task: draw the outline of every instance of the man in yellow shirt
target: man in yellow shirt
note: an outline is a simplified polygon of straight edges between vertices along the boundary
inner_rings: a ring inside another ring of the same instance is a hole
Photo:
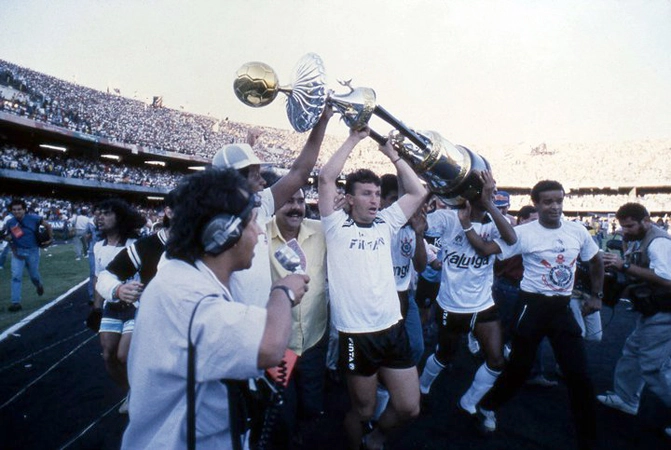
[[[305,218],[306,212],[304,191],[299,190],[280,208],[276,212],[266,229],[269,242],[272,281],[279,279],[290,274],[273,255],[279,248],[292,239],[296,239],[306,256],[306,272],[310,277],[310,288],[303,298],[301,304],[292,309],[292,333],[288,347],[299,356],[290,379],[290,383],[285,391],[285,401],[281,414],[280,422],[276,424],[273,440],[281,448],[288,446],[290,439],[299,440],[309,439],[310,430],[315,428],[315,420],[323,415],[324,403],[323,399],[328,337],[328,304],[326,294],[326,250],[323,232],[319,221]],[[296,432],[296,419],[300,421]]]

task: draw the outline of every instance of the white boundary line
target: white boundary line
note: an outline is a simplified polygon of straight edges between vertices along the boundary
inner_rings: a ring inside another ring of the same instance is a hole
[[[93,335],[88,338],[79,344],[72,350],[66,355],[54,364],[42,374],[35,379],[29,383],[18,392],[11,398],[4,403],[5,404],[0,405],[0,410],[11,403],[17,398],[27,391],[30,387],[39,381],[53,370],[62,362],[67,358],[75,353],[75,352],[97,336]]]
[[[113,411],[121,406],[121,404],[127,399],[124,396],[118,403],[114,405],[106,411],[98,418],[91,423],[81,431],[78,435],[74,437],[60,448],[60,450],[63,450],[69,447],[96,425]]]
[[[87,278],[81,282],[77,285],[73,287],[65,293],[60,296],[49,303],[45,305],[6,330],[0,335],[0,342],[7,338],[10,335],[29,323],[33,320],[38,317],[59,302],[68,296],[73,292],[78,289],[89,281],[89,278]]]

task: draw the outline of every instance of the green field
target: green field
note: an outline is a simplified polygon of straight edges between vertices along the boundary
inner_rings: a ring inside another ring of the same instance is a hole
[[[0,332],[5,330],[44,305],[52,301],[89,276],[89,266],[86,258],[76,261],[72,243],[68,244],[54,245],[41,251],[40,270],[45,291],[43,296],[38,297],[34,286],[28,276],[28,272],[24,268],[24,274],[22,286],[22,302],[23,310],[19,312],[8,312],[7,308],[10,304],[11,264],[11,255],[8,255],[4,269],[0,271]]]

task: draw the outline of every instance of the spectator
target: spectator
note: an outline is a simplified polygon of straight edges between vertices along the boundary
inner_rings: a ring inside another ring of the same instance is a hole
[[[50,224],[37,214],[28,213],[25,201],[21,199],[15,199],[10,202],[11,217],[7,222],[3,231],[3,235],[8,235],[11,240],[12,258],[11,305],[7,308],[11,313],[22,310],[21,299],[21,290],[24,267],[27,268],[31,281],[35,286],[38,297],[44,295],[44,290],[39,271],[40,249],[37,238],[40,226],[44,226],[49,238],[45,245],[51,244],[53,237],[53,232]]]

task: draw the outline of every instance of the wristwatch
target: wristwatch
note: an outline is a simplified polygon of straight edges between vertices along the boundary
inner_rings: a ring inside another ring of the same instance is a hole
[[[604,298],[604,294],[603,291],[601,291],[597,293],[592,293],[592,296],[596,297],[601,300]]]
[[[625,272],[630,268],[631,264],[629,261],[627,261],[623,263],[622,267],[622,271]]]
[[[277,285],[277,286],[272,287],[271,292],[277,289],[281,290],[286,294],[287,298],[290,302],[292,307],[296,306],[296,300],[294,292],[289,288],[287,286],[281,285]]]

